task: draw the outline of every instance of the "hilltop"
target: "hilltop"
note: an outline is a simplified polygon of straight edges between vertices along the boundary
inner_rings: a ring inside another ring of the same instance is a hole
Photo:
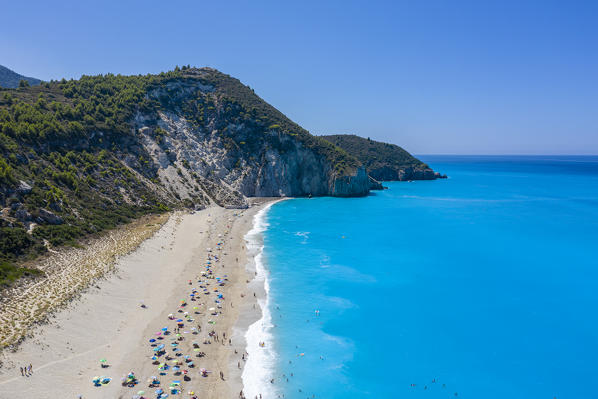
[[[246,196],[366,196],[372,184],[358,159],[323,139],[312,135],[256,95],[254,91],[236,79],[211,68],[177,68],[173,71],[154,75],[123,76],[111,74],[48,82],[35,86],[0,90],[0,284],[9,282],[34,271],[13,266],[45,252],[53,246],[76,245],[80,238],[98,233],[150,213],[158,213],[179,207],[202,208],[214,203],[225,207],[242,208],[247,206]]]
[[[409,153],[398,145],[371,140],[354,135],[328,135],[320,136],[335,145],[341,148],[351,155],[355,157],[365,166],[368,173],[371,177],[379,181],[410,180],[430,180],[447,177],[435,172],[426,164],[414,157]]]
[[[21,75],[1,65],[0,66],[0,87],[7,88],[17,88],[21,80],[25,81],[30,85],[39,85],[42,81],[38,79]]]

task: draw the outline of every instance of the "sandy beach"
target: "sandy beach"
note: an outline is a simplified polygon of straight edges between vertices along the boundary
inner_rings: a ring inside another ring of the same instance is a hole
[[[261,199],[248,209],[241,210],[212,207],[193,213],[174,213],[152,237],[144,241],[134,252],[119,258],[106,278],[94,281],[91,286],[64,308],[53,313],[48,322],[31,327],[28,337],[15,348],[6,348],[0,354],[0,399],[51,398],[133,398],[140,390],[146,392],[145,397],[156,397],[155,390],[159,388],[167,390],[172,381],[179,381],[181,392],[193,391],[201,398],[237,398],[242,388],[241,376],[245,346],[243,331],[260,316],[253,289],[249,287],[254,273],[249,269],[244,236],[251,229],[254,215],[268,202]],[[123,386],[120,381],[132,371],[138,383],[131,387]],[[93,385],[92,380],[96,376],[112,378],[109,383]],[[33,372],[28,376],[21,376],[20,366],[33,365]],[[149,387],[148,379],[154,375],[160,381],[160,387]],[[170,366],[167,371],[157,369],[163,361]],[[165,345],[164,351],[154,351],[161,344]],[[209,371],[205,377],[201,375],[200,368]],[[177,360],[181,370],[173,369]],[[100,359],[106,359],[103,368]]]

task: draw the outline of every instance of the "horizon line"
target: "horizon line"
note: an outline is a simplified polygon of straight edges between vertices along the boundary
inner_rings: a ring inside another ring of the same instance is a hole
[[[510,153],[500,154],[486,154],[482,153],[476,154],[470,153],[466,154],[454,153],[413,153],[413,155],[420,156],[562,156],[581,156],[594,157],[598,156],[598,153],[594,154],[522,154],[514,153],[508,154]]]

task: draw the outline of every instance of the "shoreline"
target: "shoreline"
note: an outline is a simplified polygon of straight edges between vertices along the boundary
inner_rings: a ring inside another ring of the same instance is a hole
[[[282,199],[266,204],[253,218],[253,227],[244,237],[247,244],[248,263],[246,267],[254,277],[248,282],[248,291],[253,291],[255,296],[249,309],[249,303],[245,304],[246,309],[244,313],[245,317],[238,321],[240,331],[244,332],[243,338],[245,342],[246,352],[248,357],[242,370],[241,380],[245,397],[250,398],[257,396],[274,397],[274,392],[265,392],[270,387],[268,382],[275,357],[272,347],[272,338],[269,331],[272,327],[271,316],[269,306],[269,281],[268,272],[262,259],[264,248],[264,233],[268,226],[265,219],[271,207],[275,204],[286,199]],[[266,346],[262,348],[258,348],[260,342],[264,342]]]
[[[193,361],[198,365],[189,369],[190,380],[180,384],[186,390],[193,390],[202,398],[236,397],[243,388],[239,357],[246,352],[246,343],[242,336],[243,322],[259,315],[245,311],[253,308],[254,298],[248,291],[250,280],[245,235],[252,228],[255,214],[275,199],[253,199],[250,209],[234,210],[212,207],[190,214],[173,215],[151,238],[144,240],[136,250],[117,259],[113,272],[94,282],[69,304],[48,317],[48,324],[34,325],[28,332],[30,336],[13,349],[0,352],[0,390],[6,398],[55,397],[111,398],[130,397],[142,389],[155,396],[145,380],[159,372],[149,359],[148,338],[168,324],[168,317],[189,289],[187,281],[197,279],[197,284],[214,284],[214,280],[202,279],[202,262],[208,253],[217,254],[217,260],[212,259],[214,276],[226,276],[226,284],[218,290],[223,295],[222,308],[212,314],[202,308],[210,303],[203,297],[193,322],[184,327],[201,324],[201,332],[185,330],[179,347],[191,354],[191,341],[198,341],[205,356]],[[120,378],[131,371],[140,377],[138,386],[130,388],[120,386]],[[110,376],[112,382],[95,388],[90,380],[97,375]],[[29,377],[21,377],[18,366],[33,363],[33,374]],[[205,368],[213,372],[206,377],[199,377],[199,368]],[[182,376],[162,376],[164,387],[173,377],[183,381]],[[207,338],[208,328],[213,329],[220,339]],[[110,367],[100,368],[99,358],[106,358]],[[221,370],[225,379],[218,378]]]

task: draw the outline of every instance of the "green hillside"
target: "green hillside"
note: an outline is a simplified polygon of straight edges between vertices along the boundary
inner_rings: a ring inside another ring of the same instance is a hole
[[[354,135],[328,135],[320,136],[335,145],[341,148],[351,155],[357,158],[366,168],[369,175],[375,179],[380,181],[403,180],[428,180],[441,177],[439,174],[435,174],[426,164],[414,157],[409,153],[398,145],[371,140]]]

